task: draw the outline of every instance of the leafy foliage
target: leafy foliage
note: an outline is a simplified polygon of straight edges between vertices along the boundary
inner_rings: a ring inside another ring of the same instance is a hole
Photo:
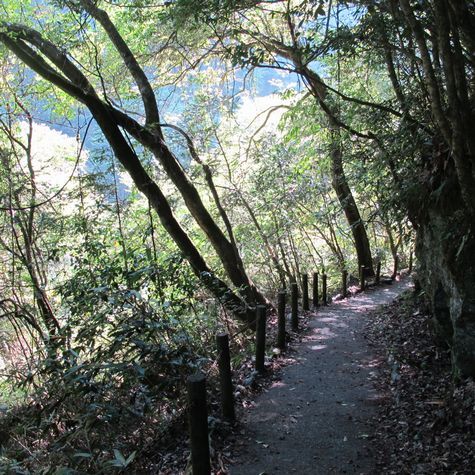
[[[467,134],[459,133],[460,118],[472,100],[473,62],[466,54],[473,42],[462,18],[473,18],[473,9],[448,11],[449,40],[444,51],[439,28],[445,16],[437,13],[438,2],[358,2],[221,0],[131,1],[78,1],[24,2],[3,0],[0,39],[9,39],[8,23],[20,23],[36,29],[74,64],[94,88],[113,118],[129,118],[116,128],[163,195],[200,257],[234,292],[249,290],[229,283],[231,274],[203,222],[214,222],[238,258],[235,272],[245,269],[265,296],[305,274],[321,269],[329,275],[331,292],[337,293],[343,269],[355,280],[360,265],[355,248],[355,226],[364,225],[375,260],[383,262],[383,271],[395,274],[397,264],[408,266],[414,240],[412,225],[422,226],[442,207],[453,215],[446,223],[459,231],[446,232],[445,259],[455,262],[473,235],[455,157],[459,153],[471,163]],[[198,368],[209,368],[213,334],[227,324],[226,313],[199,285],[192,268],[165,230],[138,189],[112,155],[93,121],[88,137],[89,112],[48,81],[31,72],[5,46],[1,47],[0,203],[1,342],[6,344],[5,369],[19,395],[31,405],[7,410],[4,425],[8,440],[2,464],[15,473],[34,469],[36,463],[89,472],[133,470],[155,442],[153,432],[182,419],[184,376]],[[37,151],[28,149],[24,123],[32,125],[34,138],[39,122],[46,122],[70,135],[84,138],[86,156],[59,148],[50,163],[60,171],[74,164],[69,185],[55,197],[59,185],[37,179],[46,169]],[[156,151],[165,143],[171,148],[168,164],[177,160],[186,182],[196,190],[210,216],[200,220],[192,212],[197,200],[183,199],[169,169],[158,164]],[[150,149],[139,139],[159,125],[144,122],[146,107],[137,69],[141,69],[156,97],[163,129]],[[341,155],[343,174],[359,212],[358,222],[350,222],[346,213],[349,196],[339,196],[333,154],[336,144]],[[447,57],[461,64],[455,77],[468,89],[455,108],[447,79]],[[104,10],[129,51],[114,46],[114,37],[91,12],[91,5]],[[433,89],[437,88],[445,121],[437,117]],[[28,203],[52,196],[44,204],[28,207]],[[48,67],[59,74],[61,69],[48,60]],[[423,44],[429,46],[429,59],[423,57]],[[414,22],[421,27],[422,39],[417,37]],[[433,84],[427,61],[435,72]],[[455,139],[465,136],[461,149]],[[37,44],[31,52],[43,53]]]

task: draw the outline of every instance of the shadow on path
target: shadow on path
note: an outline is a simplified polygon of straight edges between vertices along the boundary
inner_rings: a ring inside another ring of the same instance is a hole
[[[372,454],[369,422],[381,397],[373,387],[371,380],[376,362],[362,333],[366,314],[381,305],[389,303],[403,291],[410,287],[409,278],[389,286],[381,287],[319,309],[309,324],[309,330],[302,342],[297,345],[294,356],[296,363],[283,369],[281,379],[256,399],[256,406],[246,411],[243,422],[244,434],[236,454],[239,461],[229,469],[231,475],[323,474],[373,474],[374,463]]]

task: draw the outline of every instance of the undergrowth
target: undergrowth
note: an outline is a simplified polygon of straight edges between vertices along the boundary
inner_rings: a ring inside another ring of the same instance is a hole
[[[59,333],[38,350],[37,355],[22,366],[16,365],[9,368],[10,379],[1,384],[25,396],[20,399],[9,399],[1,406],[0,427],[0,474],[158,473],[164,461],[159,458],[176,440],[176,432],[184,433],[186,397],[184,388],[187,376],[199,370],[206,372],[211,380],[210,388],[217,387],[213,380],[216,376],[214,341],[217,330],[225,329],[236,335],[232,342],[235,365],[240,363],[239,351],[247,342],[247,338],[222,312],[214,301],[210,302],[189,282],[194,282],[179,261],[170,261],[166,269],[147,266],[130,271],[125,277],[107,268],[100,277],[101,285],[97,285],[97,274],[93,282],[87,269],[79,267],[76,274],[60,288],[64,311],[63,326]]]

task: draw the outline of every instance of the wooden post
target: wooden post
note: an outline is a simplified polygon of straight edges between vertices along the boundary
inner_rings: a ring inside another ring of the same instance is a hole
[[[291,326],[292,330],[297,331],[298,329],[298,288],[297,283],[291,283]]]
[[[322,304],[326,306],[328,304],[327,299],[327,276],[324,272],[324,274],[322,274]]]
[[[366,286],[365,279],[366,276],[365,267],[363,264],[360,268],[360,290],[363,291],[364,291]]]
[[[381,268],[381,261],[378,261],[376,271],[375,281],[376,285],[378,285],[380,284]]]
[[[286,291],[282,291],[278,293],[278,329],[276,346],[281,350],[285,350],[286,346],[285,321]]]
[[[393,281],[396,277],[398,272],[399,266],[399,257],[397,254],[394,259],[394,265],[393,272],[391,278]]]
[[[313,275],[313,289],[312,287],[313,295],[313,307],[318,307],[319,305],[319,301],[318,280],[318,272],[314,272]]]
[[[228,334],[224,333],[216,334],[217,351],[220,385],[222,414],[224,418],[234,422],[235,419],[234,396],[233,391],[232,376],[230,360],[229,339]]]
[[[255,367],[256,371],[261,373],[265,371],[265,367],[264,363],[265,359],[265,350],[266,328],[266,315],[267,307],[264,305],[257,305],[256,310],[256,352]]]
[[[256,330],[256,309],[257,308],[248,306],[246,309],[246,316],[249,328],[254,331]]]
[[[309,305],[308,284],[308,274],[303,274],[302,277],[302,310],[306,311],[309,310]]]
[[[211,475],[210,456],[208,434],[208,421],[206,397],[206,376],[201,373],[197,373],[187,378],[188,406],[188,413],[191,448],[192,471],[193,475]]]
[[[419,279],[414,279],[414,294],[416,295],[420,293],[422,289],[421,283]]]
[[[348,284],[347,286],[348,278],[348,272],[345,268],[342,273],[342,294],[343,298],[346,298],[347,294],[347,290]]]

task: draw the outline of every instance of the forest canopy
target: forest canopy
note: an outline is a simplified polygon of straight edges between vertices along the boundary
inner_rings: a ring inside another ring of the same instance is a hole
[[[228,328],[245,339],[250,312],[259,303],[274,311],[276,292],[294,282],[304,286],[304,274],[328,274],[330,293],[339,294],[342,271],[354,285],[362,274],[372,279],[379,268],[390,279],[417,260],[417,281],[433,314],[435,331],[450,349],[456,376],[475,376],[475,302],[473,221],[475,208],[475,105],[474,90],[475,12],[472,4],[459,0],[392,0],[349,2],[316,0],[173,0],[74,0],[30,1],[2,0],[0,26],[0,274],[1,387],[9,391],[8,401],[37,401],[46,440],[64,437],[73,455],[89,437],[90,456],[77,457],[61,451],[60,462],[98,471],[108,459],[99,446],[113,446],[113,436],[104,440],[103,424],[115,423],[127,434],[127,418],[136,416],[146,442],[152,418],[166,425],[180,409],[184,376],[208,363],[215,331]]]

